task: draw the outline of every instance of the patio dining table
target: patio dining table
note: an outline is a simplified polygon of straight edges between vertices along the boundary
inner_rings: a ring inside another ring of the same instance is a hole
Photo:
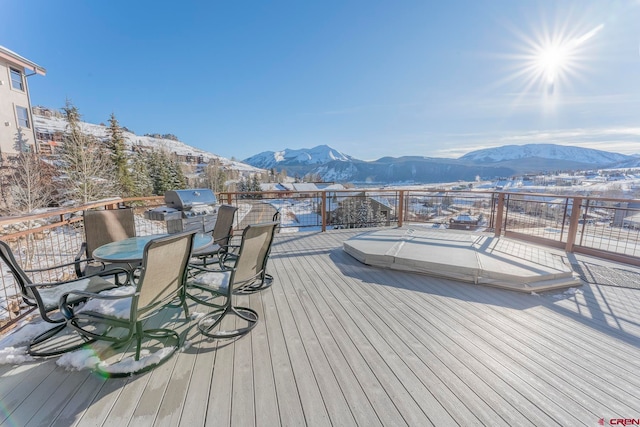
[[[154,234],[156,235],[139,236],[133,237],[103,245],[94,250],[93,254],[93,258],[98,261],[109,263],[122,264],[128,264],[133,268],[137,266],[142,262],[144,249],[146,245],[150,240],[161,237],[167,236],[167,234]],[[193,250],[201,249],[212,243],[213,237],[209,234],[197,233],[194,238],[193,246]]]

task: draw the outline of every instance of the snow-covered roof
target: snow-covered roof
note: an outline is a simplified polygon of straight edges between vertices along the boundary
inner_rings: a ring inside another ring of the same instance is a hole
[[[310,192],[317,191],[319,190],[316,184],[314,183],[295,183],[293,184],[292,185],[294,190],[297,191]]]

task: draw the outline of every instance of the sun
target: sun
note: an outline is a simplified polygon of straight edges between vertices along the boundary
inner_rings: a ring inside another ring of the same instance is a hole
[[[562,86],[570,84],[572,80],[579,78],[589,57],[590,40],[605,26],[601,24],[586,31],[583,29],[570,31],[566,26],[553,30],[543,26],[543,30],[532,35],[525,36],[520,33],[520,38],[523,43],[520,54],[513,57],[517,62],[516,72],[511,75],[511,79],[521,79],[529,90],[537,88],[547,95],[556,93]]]
[[[538,74],[545,78],[548,84],[554,84],[560,75],[564,75],[572,69],[572,65],[571,51],[566,46],[560,45],[551,45],[546,47],[542,47],[539,52],[535,55],[535,64],[538,68],[537,73]]]

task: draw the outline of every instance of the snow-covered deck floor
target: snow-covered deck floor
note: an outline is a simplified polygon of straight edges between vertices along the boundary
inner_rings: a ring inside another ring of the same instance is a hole
[[[398,228],[364,232],[344,242],[344,250],[364,264],[386,268],[421,273],[473,283],[495,286],[524,292],[543,291],[580,285],[580,281],[574,278],[573,271],[566,259],[557,251],[503,238],[496,238],[489,234],[437,229],[411,228]]]

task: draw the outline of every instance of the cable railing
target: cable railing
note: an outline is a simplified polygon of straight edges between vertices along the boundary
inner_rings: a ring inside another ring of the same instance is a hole
[[[491,232],[496,236],[503,236],[640,266],[640,200],[602,198],[566,195],[477,191],[380,189],[376,190],[345,190],[220,193],[217,201],[239,207],[235,227],[236,232],[251,224],[279,219],[281,232],[329,231],[335,229],[408,226],[438,228],[468,232]],[[136,235],[167,234],[166,222],[145,219],[145,211],[164,205],[164,197],[145,197],[141,198],[116,199],[80,206],[53,210],[35,215],[0,218],[0,239],[9,244],[23,269],[43,268],[73,262],[84,239],[83,211],[89,209],[117,209],[121,207],[134,207]],[[0,330],[28,313],[29,309],[24,303],[7,267],[0,262]],[[32,281],[49,283],[73,278],[74,268],[67,267],[44,274],[33,274]]]

